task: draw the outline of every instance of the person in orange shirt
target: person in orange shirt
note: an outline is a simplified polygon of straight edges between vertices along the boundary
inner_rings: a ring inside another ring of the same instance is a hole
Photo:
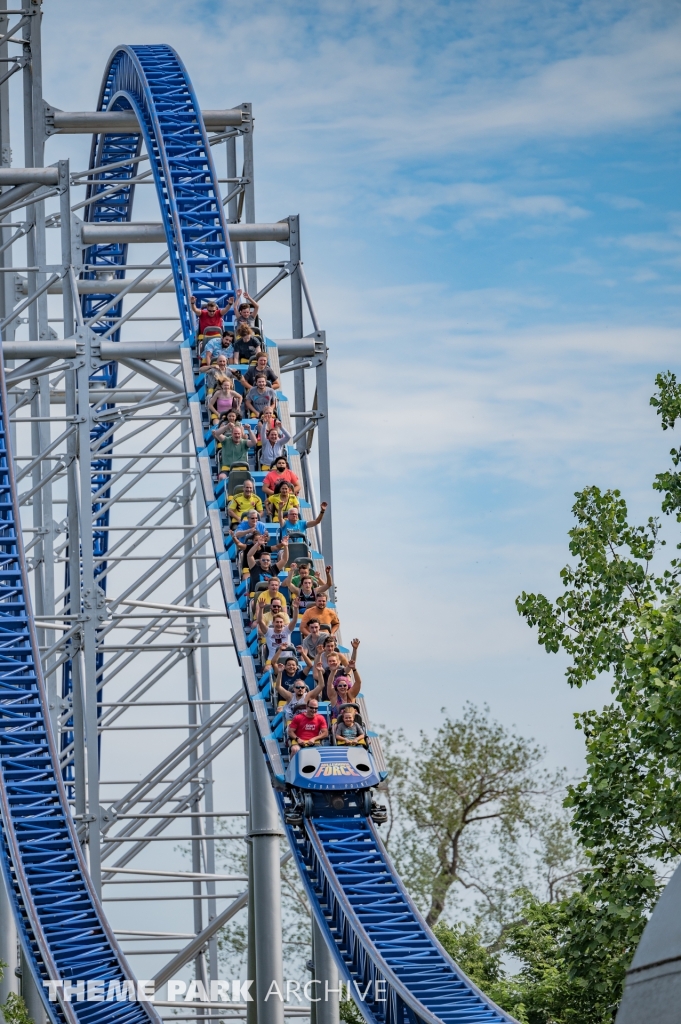
[[[308,635],[309,631],[307,623],[313,618],[317,619],[322,627],[326,626],[330,627],[331,634],[335,634],[339,630],[340,622],[335,610],[327,607],[327,597],[326,593],[317,593],[314,605],[306,610],[300,621],[300,626],[301,632],[304,637]]]

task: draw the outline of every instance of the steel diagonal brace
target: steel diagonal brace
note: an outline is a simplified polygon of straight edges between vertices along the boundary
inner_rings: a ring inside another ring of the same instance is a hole
[[[183,396],[186,394],[183,386],[173,377],[168,374],[164,371],[154,366],[146,360],[125,357],[118,360],[130,369],[141,375],[146,377],[154,382],[163,386],[172,393]]]
[[[10,77],[27,65],[29,58],[21,56],[14,58],[15,61],[13,65],[0,79],[0,86],[6,82]]]
[[[166,277],[160,280],[149,293],[148,293],[122,317],[117,319],[114,324],[109,329],[99,336],[101,340],[107,339],[113,334],[137,312],[175,278],[172,273]]]
[[[51,285],[60,280],[62,275],[55,273],[20,304],[12,310],[10,315],[0,322],[0,332],[3,332],[7,326],[13,322],[26,308],[34,303],[40,296],[46,292]],[[9,376],[7,379],[9,383]]]
[[[51,357],[30,360],[5,376],[6,384],[11,385],[22,381],[29,378],[35,378],[72,368],[72,363],[67,364],[59,363],[55,365],[55,360]],[[22,406],[14,406],[13,411],[18,408]]]
[[[106,450],[115,444],[121,445],[140,433],[151,428],[151,424],[147,423],[143,424],[128,434],[121,437],[113,438],[114,433],[120,426],[120,422],[115,422],[98,440],[96,444],[91,447],[92,459],[106,457],[110,453]],[[178,438],[178,443],[185,437],[190,436],[191,431],[190,429]],[[109,421],[98,418],[97,422],[104,423]],[[135,375],[131,374],[126,380],[126,384]]]
[[[218,915],[200,932],[156,974],[153,980],[157,989],[161,987],[188,963],[197,957],[207,945],[211,938],[219,932],[237,913],[246,907],[248,900],[248,890],[246,890]],[[283,867],[292,857],[291,851],[287,851],[280,859],[280,866]]]
[[[209,719],[193,731],[192,735],[185,739],[126,794],[114,802],[111,808],[114,814],[125,814],[130,812],[135,805],[148,796],[151,791],[163,781],[168,773],[174,771],[198,745],[204,742],[218,724],[222,723],[244,705],[246,699],[242,690],[235,694]],[[131,832],[142,823],[132,821],[128,827]]]
[[[156,267],[163,263],[168,256],[168,249],[159,258],[140,274],[129,282],[117,295],[98,311],[97,315],[88,320],[86,326],[90,327],[101,319],[106,313],[120,302],[133,288],[136,285],[146,278]],[[105,286],[107,282],[103,280],[103,285]],[[104,286],[102,292],[106,294]]]
[[[151,450],[171,432],[177,427],[174,423],[168,426],[151,442],[144,448],[140,454],[132,458],[124,467],[111,477],[108,482],[97,491],[93,492],[92,497],[93,503],[97,501],[101,495],[127,473],[134,466],[143,458],[154,458]],[[172,453],[178,442],[174,441],[171,445],[164,449],[159,455]],[[125,491],[130,489],[129,486],[115,496],[119,498]],[[138,482],[142,475],[136,475],[134,483]],[[161,461],[160,458],[156,458],[154,465]],[[148,472],[149,467],[145,467],[144,473]]]
[[[155,528],[161,525],[176,512],[176,507],[170,508],[158,523],[148,524],[148,519],[159,511],[169,501],[173,501],[186,485],[183,480],[168,496],[164,501],[159,503],[142,521],[129,529],[109,550],[112,553],[116,552],[128,542],[134,538],[132,547],[127,550],[126,555],[151,537]],[[140,537],[135,537],[138,532],[142,532],[146,535]]]
[[[145,633],[159,626],[160,631],[171,629],[175,626],[177,618],[184,619],[189,623],[186,609],[176,614],[169,608],[147,614],[151,621],[141,628],[133,642],[136,643],[143,638]],[[208,593],[221,577],[217,573],[207,585],[200,585],[214,573],[215,568],[212,564],[184,591],[184,596],[196,589],[196,600]],[[113,630],[124,625],[129,614],[134,614],[134,609],[129,613],[116,615],[112,615],[111,620],[101,631],[100,636],[105,637]],[[223,617],[220,613],[207,608],[195,611],[192,615],[198,619],[212,615]],[[147,604],[143,601],[126,602],[137,606]],[[159,630],[153,636],[159,636]],[[177,604],[179,599],[175,599]],[[134,628],[139,628],[136,624]]]
[[[29,490],[18,496],[18,504],[21,506],[26,504],[33,496],[67,468],[68,464],[74,460],[75,456],[61,455],[57,457],[57,465],[39,481],[39,483]]]
[[[254,301],[258,302],[279,283],[292,274],[295,269],[295,265],[290,262],[269,282],[254,296]]]
[[[18,482],[31,473],[34,468],[44,459],[60,444],[76,431],[77,426],[70,426],[34,459],[21,470],[16,473],[15,478],[16,482]]]
[[[184,651],[180,651],[170,662],[164,659],[160,665],[155,665],[126,693],[121,696],[121,703],[130,701],[131,707],[134,703],[133,696],[135,700],[140,698],[176,665],[180,663],[185,657]],[[100,720],[102,727],[110,725],[123,715],[128,708],[124,707],[110,709],[103,714]],[[106,684],[108,678],[103,681]]]
[[[140,652],[138,651],[125,657],[127,652],[121,651],[107,661],[106,675],[98,689],[101,689],[117,675],[131,664]],[[220,583],[220,575],[215,575],[206,586],[197,591],[194,589],[213,573],[215,567],[211,566],[208,570],[188,587],[180,597],[182,599],[192,592],[196,592],[197,599]],[[148,638],[148,642],[152,643],[156,638],[166,632],[170,623],[165,621],[160,625],[161,617],[157,617],[141,630],[133,640],[133,644],[143,640],[150,630],[156,630]],[[105,636],[115,627],[115,622],[103,629],[100,635]],[[129,693],[126,697],[138,687],[141,683],[140,681]],[[120,664],[116,665],[117,659],[123,659]]]
[[[112,611],[128,597],[133,593],[135,589],[152,576],[155,571],[186,544],[188,540],[195,536],[198,531],[204,529],[209,522],[209,517],[206,516],[182,537],[176,544],[136,581],[123,592],[124,593],[115,599],[110,606],[110,611]],[[192,552],[196,550],[206,542],[202,538],[199,543],[192,548]],[[138,600],[144,600],[148,594],[153,593],[154,585],[148,593],[139,596]]]
[[[207,750],[155,799],[145,806],[145,813],[155,813],[168,803],[188,783],[220,754],[230,744],[241,736],[248,725],[248,715],[240,720],[216,743]],[[117,868],[125,866],[146,847],[145,837],[132,835],[112,843],[102,855],[105,860],[124,843],[134,842],[134,846],[112,865]],[[199,745],[198,741],[189,749],[181,760],[185,760]],[[170,819],[163,822],[164,828],[170,823]],[[160,783],[156,782],[148,790]],[[242,704],[246,702],[244,697]],[[204,738],[199,742],[205,742]]]
[[[29,23],[31,19],[37,11],[24,16],[6,33],[0,37],[0,47],[4,44],[16,34],[19,30]]]
[[[134,479],[114,496],[108,499],[102,505],[100,509],[93,513],[93,519],[95,522],[126,493],[144,476],[144,471],[136,476]],[[176,425],[174,423],[170,429]]]

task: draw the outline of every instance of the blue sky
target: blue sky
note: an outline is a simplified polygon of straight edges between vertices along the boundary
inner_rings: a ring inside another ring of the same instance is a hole
[[[579,694],[567,691],[560,659],[544,654],[515,612],[514,597],[524,589],[556,593],[574,491],[590,483],[621,487],[637,517],[656,512],[651,477],[666,466],[670,437],[661,433],[648,401],[657,371],[678,368],[681,225],[678,184],[681,95],[681,2],[547,1],[529,5],[509,0],[440,3],[421,0],[220,3],[162,2],[45,0],[45,95],[62,109],[93,108],[108,52],[119,42],[167,42],[179,49],[205,108],[253,101],[256,118],[257,216],[265,221],[300,212],[306,271],[331,349],[331,376],[336,574],[345,636],[361,636],[366,690],[375,719],[414,730],[434,724],[443,705],[454,715],[466,699],[488,702],[494,715],[547,745],[551,762],[579,770],[582,744],[572,725],[572,712],[608,699],[604,681]],[[262,304],[268,334],[287,336],[284,297],[275,292]],[[47,161],[66,153],[86,155],[86,143],[54,139]]]

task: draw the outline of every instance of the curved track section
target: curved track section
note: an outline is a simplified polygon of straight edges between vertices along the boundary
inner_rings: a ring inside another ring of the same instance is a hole
[[[0,454],[0,548],[2,552],[0,627],[4,635],[0,646],[2,806],[8,849],[4,868],[11,878],[18,921],[35,954],[34,970],[44,977],[106,977],[105,970],[127,973],[90,888],[73,829],[46,724],[42,687],[36,669],[37,646],[30,625],[15,494],[5,441],[7,425],[4,421]],[[181,348],[182,365],[199,467],[226,604],[247,693],[280,805],[284,809],[284,762],[265,699],[270,683],[260,674],[253,656],[258,642],[243,620],[247,602],[240,582],[233,544],[225,547],[224,493],[218,501],[213,486],[211,439],[204,404],[203,378],[199,375],[189,296],[214,295],[222,306],[234,293],[236,279],[225,219],[207,137],[188,75],[174,51],[165,45],[117,48],[107,70],[100,105],[109,109],[133,108],[138,116],[153,171],[166,232],[185,341]],[[317,920],[329,940],[344,979],[353,983],[352,991],[368,1020],[377,1024],[494,1024],[513,1020],[487,999],[463,974],[434,939],[397,878],[372,823],[364,819],[308,819],[301,828],[288,827],[289,840]],[[51,1007],[52,1020],[97,1020],[99,1010],[106,1019],[147,1020],[155,1015],[142,1003],[68,1003],[59,1014]],[[116,137],[106,136],[93,144],[92,169],[103,166]],[[132,192],[118,210],[107,208],[107,219],[129,219]],[[386,1000],[363,1001],[360,995],[379,980]],[[126,253],[112,253],[117,274],[123,274]],[[105,255],[92,246],[87,260],[91,265]],[[279,416],[290,423],[286,401],[282,395]],[[90,966],[96,948],[103,966]]]
[[[159,1018],[148,1004],[133,1002],[47,1002],[43,981],[56,978],[75,983],[80,979],[98,979],[122,993],[125,981],[135,990],[133,974],[117,944],[93,890],[67,802],[51,732],[30,603],[13,466],[9,451],[9,416],[3,364],[0,398],[0,807],[2,816],[2,868],[20,934],[30,959],[30,967],[53,1024],[95,1024],[114,1021],[123,1024],[158,1024]]]

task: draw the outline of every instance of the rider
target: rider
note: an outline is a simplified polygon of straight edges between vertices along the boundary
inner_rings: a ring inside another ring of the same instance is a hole
[[[301,748],[315,745],[328,737],[328,731],[326,719],[318,713],[318,701],[314,698],[307,702],[304,712],[295,715],[288,727],[288,734],[291,744],[291,755],[297,753]]]
[[[234,305],[234,298],[228,298],[225,308],[219,308],[214,297],[207,298],[205,308],[201,309],[197,303],[196,297],[192,295],[190,301],[191,308],[198,320],[198,335],[206,339],[210,337],[221,337],[223,329],[223,319]]]

